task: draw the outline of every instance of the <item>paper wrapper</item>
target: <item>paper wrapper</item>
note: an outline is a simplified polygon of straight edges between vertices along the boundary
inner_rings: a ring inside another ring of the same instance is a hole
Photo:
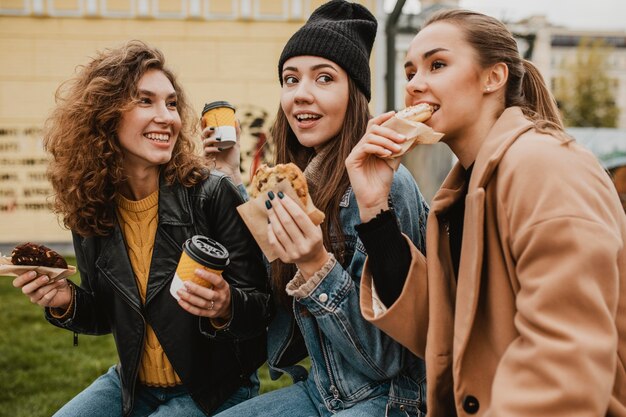
[[[439,141],[445,135],[435,131],[428,126],[422,123],[392,117],[381,125],[390,128],[396,132],[408,137],[406,141],[399,145],[402,147],[401,151],[384,158],[393,169],[397,170],[400,162],[399,157],[410,151],[418,144],[433,144]]]
[[[268,215],[265,203],[268,199],[267,190],[255,198],[237,207],[238,212],[242,218],[269,262],[271,262],[278,258],[277,254],[274,252],[268,242],[267,234],[268,220]],[[306,213],[314,224],[318,225],[323,222],[325,215],[315,207],[309,195],[307,195],[307,204],[304,208],[297,194],[288,181],[282,181],[270,190],[277,194],[280,190],[294,200]]]
[[[67,277],[72,275],[76,272],[76,268],[70,265],[67,269],[40,266],[18,265],[13,265],[10,257],[4,257],[0,256],[0,276],[17,276],[29,271],[34,270],[40,275],[47,275],[50,279],[50,283]]]

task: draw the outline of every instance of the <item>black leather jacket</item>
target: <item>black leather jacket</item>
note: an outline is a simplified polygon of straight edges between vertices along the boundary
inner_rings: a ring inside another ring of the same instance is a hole
[[[261,252],[235,209],[243,201],[233,184],[221,174],[212,173],[205,181],[190,189],[177,184],[169,186],[160,182],[158,221],[145,304],[141,300],[119,225],[106,237],[83,237],[73,234],[78,267],[81,275],[81,286],[76,288],[74,316],[62,321],[56,320],[46,311],[46,318],[55,325],[79,333],[94,335],[113,333],[119,356],[118,373],[122,382],[124,415],[131,414],[137,376],[147,324],[151,325],[172,365],[198,406],[207,414],[219,406],[240,386],[249,383],[248,377],[266,360],[266,327],[272,314],[269,286]],[[222,275],[231,286],[232,304],[232,319],[226,328],[216,331],[207,319],[186,313],[168,292],[185,240],[195,234],[203,234],[220,242],[229,250],[231,262]]]

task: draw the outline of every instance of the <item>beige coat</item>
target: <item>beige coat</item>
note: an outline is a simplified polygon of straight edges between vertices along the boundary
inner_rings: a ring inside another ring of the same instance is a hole
[[[458,198],[464,186],[462,171],[457,164],[434,198],[427,226],[427,259],[411,244],[413,259],[405,286],[399,300],[384,313],[374,316],[371,299],[371,277],[367,268],[362,279],[361,309],[366,318],[427,361],[428,417],[466,415],[507,417],[514,416],[626,416],[626,218],[611,180],[592,155],[573,141],[538,133],[517,107],[504,112],[486,139],[476,159],[466,201],[465,223],[458,285],[454,278],[446,226],[439,217]]]

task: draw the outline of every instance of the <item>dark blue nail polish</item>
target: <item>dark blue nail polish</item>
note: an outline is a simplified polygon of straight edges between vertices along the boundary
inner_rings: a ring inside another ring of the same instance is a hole
[[[271,209],[272,205],[270,201],[271,200],[266,200],[265,203],[266,207],[268,210]]]
[[[221,137],[217,137],[215,138],[217,141],[221,141]]]
[[[273,191],[269,191],[268,194],[269,199],[272,200],[275,198],[275,195]]]
[[[284,193],[281,191],[280,191],[277,193],[279,198],[281,199],[284,198]]]

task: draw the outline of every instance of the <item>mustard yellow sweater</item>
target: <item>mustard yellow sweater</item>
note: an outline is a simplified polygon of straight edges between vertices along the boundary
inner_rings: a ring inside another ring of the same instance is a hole
[[[130,200],[118,195],[117,201],[117,214],[138,288],[143,302],[145,303],[149,272],[158,220],[158,190],[142,200],[136,201]],[[144,349],[138,375],[140,381],[146,385],[164,387],[177,385],[182,383],[180,379],[172,367],[151,326],[147,325]]]

